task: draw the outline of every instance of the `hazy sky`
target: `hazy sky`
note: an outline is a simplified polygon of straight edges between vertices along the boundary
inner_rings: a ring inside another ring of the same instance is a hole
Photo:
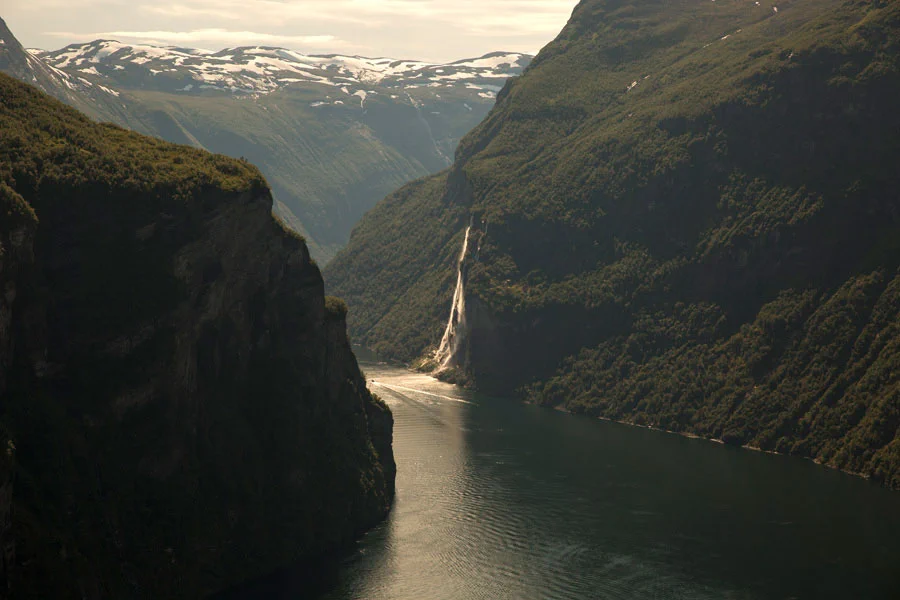
[[[565,24],[578,0],[2,0],[2,14],[11,30],[26,47],[54,49],[76,42],[101,38],[212,49],[243,45],[277,45],[311,53],[329,52],[442,61],[477,56],[495,50],[534,52],[553,39]]]

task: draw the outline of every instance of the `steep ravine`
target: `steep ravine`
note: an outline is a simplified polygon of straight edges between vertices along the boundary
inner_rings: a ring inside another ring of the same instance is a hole
[[[343,312],[326,308],[322,277],[304,242],[271,218],[272,196],[257,170],[248,164],[95,124],[31,88],[0,75],[0,334],[0,413],[6,453],[0,472],[0,548],[10,598],[102,598],[197,597],[343,545],[383,518],[391,504],[394,480],[390,411],[368,392],[347,340]]]

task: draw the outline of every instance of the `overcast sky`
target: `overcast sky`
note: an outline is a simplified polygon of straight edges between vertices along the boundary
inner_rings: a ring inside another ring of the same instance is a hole
[[[3,0],[1,15],[23,45],[53,50],[72,43],[102,38],[124,41],[216,49],[242,45],[277,45],[309,53],[338,53],[442,61],[472,57],[499,50],[534,52],[553,39],[566,22],[578,0]]]

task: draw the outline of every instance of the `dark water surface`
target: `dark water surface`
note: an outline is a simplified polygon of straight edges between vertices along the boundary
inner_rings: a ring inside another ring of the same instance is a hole
[[[862,480],[797,459],[767,455],[485,397],[377,362],[361,364],[373,389],[391,406],[395,416],[394,447],[398,467],[397,500],[391,516],[333,570],[312,568],[281,576],[242,591],[240,598],[315,598],[319,600],[534,599],[900,599],[900,496]]]

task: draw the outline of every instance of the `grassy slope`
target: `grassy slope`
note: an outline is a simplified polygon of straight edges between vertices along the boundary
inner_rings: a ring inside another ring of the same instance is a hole
[[[474,333],[469,366],[480,386],[509,391],[520,386],[535,400],[598,415],[657,425],[814,457],[899,484],[897,381],[893,372],[898,224],[895,169],[900,125],[893,103],[900,92],[897,4],[800,0],[773,2],[629,2],[586,0],[577,7],[567,28],[538,57],[523,77],[508,84],[488,118],[462,141],[452,171],[389,196],[358,226],[349,246],[325,272],[331,290],[347,298],[355,338],[407,361],[438,341],[452,290],[454,257],[469,213],[490,224],[479,262],[469,267],[470,293],[492,325]],[[431,214],[437,218],[410,222],[408,215]],[[391,284],[392,298],[378,294]],[[379,264],[399,269],[370,270]]]

